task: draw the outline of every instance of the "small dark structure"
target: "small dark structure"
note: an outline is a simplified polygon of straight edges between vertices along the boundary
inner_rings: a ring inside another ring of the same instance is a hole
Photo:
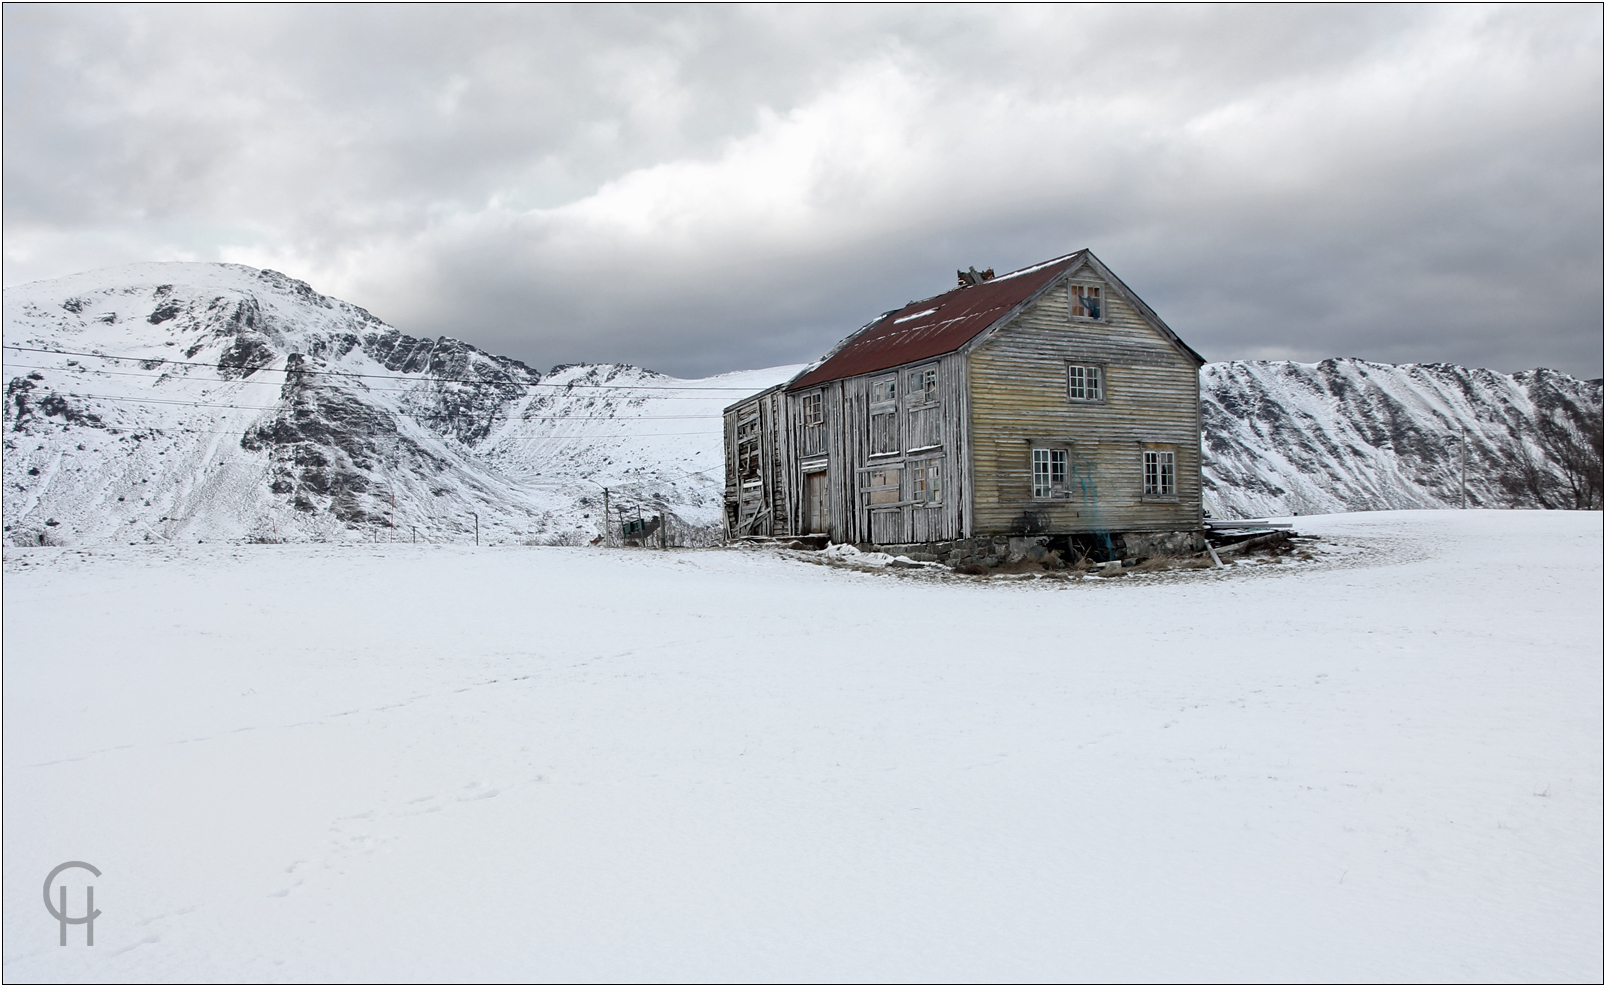
[[[949,292],[884,313],[793,379],[729,406],[725,411],[726,521],[731,536],[826,534],[834,541],[882,547],[954,563],[1040,555],[1054,549],[1104,557],[1202,550],[1198,369],[1205,361],[1087,249],[1001,276],[971,268]]]

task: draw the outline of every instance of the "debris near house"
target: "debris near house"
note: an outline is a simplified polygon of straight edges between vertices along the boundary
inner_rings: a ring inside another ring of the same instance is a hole
[[[1316,561],[1313,549],[1318,537],[1300,535],[1286,522],[1244,521],[1209,524],[1202,539],[1141,539],[1130,536],[1107,538],[1003,538],[988,552],[951,559],[952,570],[958,575],[1078,579],[1083,577],[1110,578],[1188,570],[1229,568],[1239,562]]]
[[[828,535],[806,535],[790,536],[742,535],[729,540],[726,544],[730,547],[741,549],[762,549],[818,552],[827,548],[830,544]]]

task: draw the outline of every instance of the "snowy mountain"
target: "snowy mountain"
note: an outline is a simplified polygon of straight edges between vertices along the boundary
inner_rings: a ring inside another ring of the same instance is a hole
[[[1600,507],[1602,384],[1543,369],[1510,374],[1443,364],[1391,365],[1346,358],[1307,365],[1277,360],[1207,364],[1202,370],[1205,506],[1217,516],[1238,517],[1460,506],[1465,469],[1465,501],[1468,507],[1573,507],[1589,496],[1568,486],[1593,473],[1593,507]]]
[[[613,488],[613,504],[669,511],[693,524],[717,524],[722,480],[720,409],[729,402],[793,374],[794,367],[683,381],[633,367],[602,364],[557,368],[546,374],[456,340],[411,338],[365,311],[276,272],[228,264],[152,263],[83,274],[5,289],[5,531],[10,544],[212,539],[278,541],[403,539],[465,541],[479,534],[486,543],[590,539],[600,527],[602,486]]]
[[[542,372],[453,339],[411,338],[365,311],[281,274],[230,264],[152,262],[5,289],[4,533],[11,544],[211,540],[318,541],[398,539],[494,543],[570,541],[593,537],[600,528],[602,486],[610,488],[612,505],[651,514],[665,508],[689,524],[717,528],[722,485],[721,408],[793,375],[800,367],[780,367],[685,381],[621,365],[574,365]],[[1543,370],[1509,375],[1442,365],[1397,366],[1334,359],[1316,365],[1270,362],[1213,363],[1203,369],[1206,507],[1219,517],[1459,505],[1462,425],[1467,433],[1466,499],[1472,506],[1570,506],[1564,459],[1593,428],[1597,465],[1602,384]]]

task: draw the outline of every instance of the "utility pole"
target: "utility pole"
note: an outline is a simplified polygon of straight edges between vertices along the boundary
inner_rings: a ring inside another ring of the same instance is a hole
[[[394,543],[395,517],[395,494],[393,489],[391,495],[390,537],[390,541]]]
[[[479,519],[476,512],[470,512],[475,520],[475,545],[479,546]]]
[[[1461,461],[1460,506],[1462,510],[1466,510],[1466,494],[1467,444],[1465,424],[1461,428]]]
[[[604,499],[603,520],[602,527],[603,547],[608,547],[611,522],[610,517],[610,493],[608,488],[604,487]]]

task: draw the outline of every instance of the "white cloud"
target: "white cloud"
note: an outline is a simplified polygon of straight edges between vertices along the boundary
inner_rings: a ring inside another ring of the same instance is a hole
[[[94,29],[66,14],[35,15],[47,39],[36,54],[13,54],[14,26],[27,19],[7,8],[7,279],[178,253],[274,266],[368,307],[412,332],[448,332],[537,363],[612,358],[691,373],[806,359],[881,309],[946,287],[953,266],[1011,267],[1091,245],[1209,356],[1270,352],[1480,362],[1508,369],[1536,361],[1599,374],[1600,12],[1571,8],[941,8],[676,10],[544,8],[539,23],[516,10],[472,8],[459,17],[249,8],[229,15],[118,8],[135,30]],[[1470,301],[1479,285],[1503,276],[1528,284],[1521,307]],[[44,93],[18,81],[42,65],[67,81]],[[1515,310],[1530,327],[1520,340],[1504,330]]]

